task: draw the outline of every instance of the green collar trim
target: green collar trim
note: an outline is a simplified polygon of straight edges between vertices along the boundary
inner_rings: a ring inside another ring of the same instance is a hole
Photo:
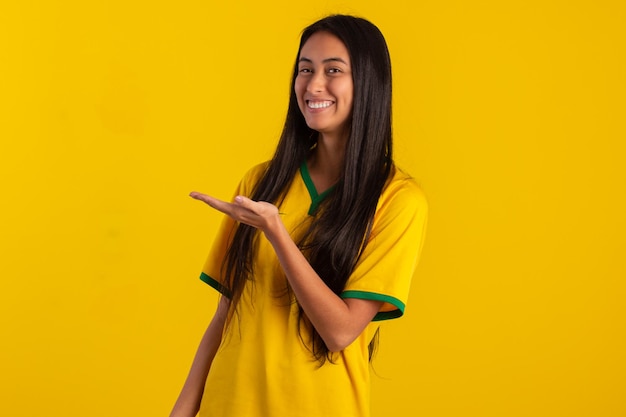
[[[327,195],[331,193],[334,188],[334,185],[320,194],[318,193],[312,180],[307,166],[306,161],[305,160],[300,167],[301,176],[309,193],[311,200],[311,205],[308,211],[308,215],[313,215],[319,205],[324,199]]]

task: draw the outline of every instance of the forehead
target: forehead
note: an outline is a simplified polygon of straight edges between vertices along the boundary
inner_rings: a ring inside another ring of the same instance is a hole
[[[323,60],[329,58],[340,58],[349,63],[349,53],[344,43],[336,36],[328,32],[321,31],[312,34],[302,47],[300,54],[300,58],[307,58],[314,61],[319,60]]]

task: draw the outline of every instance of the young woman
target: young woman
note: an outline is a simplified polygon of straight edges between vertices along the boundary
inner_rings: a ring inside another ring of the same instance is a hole
[[[369,416],[369,361],[380,321],[401,316],[422,244],[427,212],[426,200],[415,182],[393,165],[391,123],[391,67],[386,43],[380,31],[365,19],[334,14],[304,29],[295,65],[287,119],[274,158],[250,170],[241,182],[233,202],[225,202],[196,191],[190,195],[227,215],[200,277],[222,294],[218,308],[202,340],[186,382],[171,415],[216,417],[337,416]]]

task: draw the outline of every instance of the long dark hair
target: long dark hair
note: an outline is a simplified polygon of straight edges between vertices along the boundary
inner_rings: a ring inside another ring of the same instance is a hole
[[[309,154],[317,139],[317,132],[308,127],[298,106],[294,86],[298,71],[298,60],[302,47],[314,33],[322,31],[333,34],[345,44],[350,56],[353,81],[353,105],[349,137],[347,141],[342,175],[332,191],[316,209],[311,223],[298,244],[311,265],[324,282],[338,295],[342,292],[367,242],[378,200],[390,173],[392,160],[391,101],[391,67],[389,54],[384,37],[377,27],[365,19],[343,15],[331,15],[306,27],[302,34],[291,81],[291,91],[286,120],[275,154],[250,197],[256,201],[267,201],[279,205],[298,170]],[[240,223],[235,231],[224,262],[225,287],[230,291],[231,309],[236,309],[246,281],[252,280],[257,229]],[[332,359],[332,355],[320,336],[307,319],[300,306],[300,327],[309,326],[311,339],[305,341],[298,327],[298,333],[320,364]]]

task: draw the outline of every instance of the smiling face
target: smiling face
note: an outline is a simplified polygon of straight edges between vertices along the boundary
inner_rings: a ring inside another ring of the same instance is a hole
[[[295,92],[299,107],[309,127],[325,135],[335,135],[343,137],[349,133],[349,123],[352,111],[353,93],[353,84],[349,54],[343,42],[333,35],[327,32],[317,32],[306,41],[301,50],[298,61],[298,74],[295,81]]]

